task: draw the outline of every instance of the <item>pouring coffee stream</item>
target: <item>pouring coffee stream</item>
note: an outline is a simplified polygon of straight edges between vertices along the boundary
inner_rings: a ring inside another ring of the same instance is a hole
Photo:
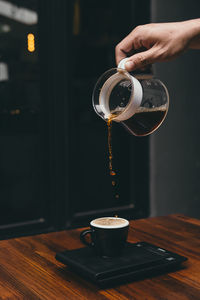
[[[108,149],[109,165],[109,171],[111,178],[112,182],[111,180],[112,185],[115,189],[115,198],[118,199],[119,197],[118,193],[116,191],[116,171],[113,170],[113,166],[112,161],[113,157],[112,150],[112,118],[109,118],[107,122],[108,130]]]

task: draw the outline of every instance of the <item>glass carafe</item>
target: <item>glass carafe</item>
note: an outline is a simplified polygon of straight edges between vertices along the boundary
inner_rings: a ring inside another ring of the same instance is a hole
[[[125,70],[124,66],[126,59],[121,61],[117,68],[114,68],[107,71],[99,78],[94,88],[92,98],[93,106],[97,114],[106,121],[110,120],[121,123],[129,132],[137,136],[144,136],[152,133],[161,125],[166,116],[169,106],[169,97],[167,89],[161,81],[157,79],[137,79]]]

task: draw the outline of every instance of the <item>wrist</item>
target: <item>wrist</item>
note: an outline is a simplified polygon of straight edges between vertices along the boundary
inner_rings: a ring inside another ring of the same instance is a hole
[[[184,30],[186,37],[187,35],[188,43],[188,48],[196,49],[200,49],[200,18],[198,19],[194,19],[186,21],[183,21],[182,23],[184,26]]]

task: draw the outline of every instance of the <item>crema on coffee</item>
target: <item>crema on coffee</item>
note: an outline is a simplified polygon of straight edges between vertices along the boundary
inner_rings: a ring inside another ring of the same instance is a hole
[[[91,224],[92,226],[102,228],[119,228],[124,227],[129,225],[129,224],[128,220],[122,218],[112,217],[102,217],[104,218],[99,218],[92,221]]]

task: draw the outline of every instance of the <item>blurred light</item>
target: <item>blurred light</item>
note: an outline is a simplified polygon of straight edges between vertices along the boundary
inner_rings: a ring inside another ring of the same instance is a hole
[[[10,110],[10,115],[19,115],[21,113],[20,109],[12,109],[14,110]]]
[[[8,65],[4,62],[0,62],[0,82],[3,81],[8,81],[9,79]]]
[[[21,23],[27,24],[28,25],[32,25],[36,24],[38,20],[38,16],[36,12],[27,8],[19,7],[15,5],[10,2],[2,0],[0,0],[0,15],[2,15],[9,18]]]
[[[80,33],[80,0],[75,0],[74,5],[73,23],[73,34],[75,35],[79,35]]]
[[[34,52],[35,50],[35,38],[34,34],[30,33],[27,35],[27,36],[28,51],[30,52]]]
[[[6,33],[11,31],[11,27],[7,24],[3,24],[1,27],[1,31]]]

